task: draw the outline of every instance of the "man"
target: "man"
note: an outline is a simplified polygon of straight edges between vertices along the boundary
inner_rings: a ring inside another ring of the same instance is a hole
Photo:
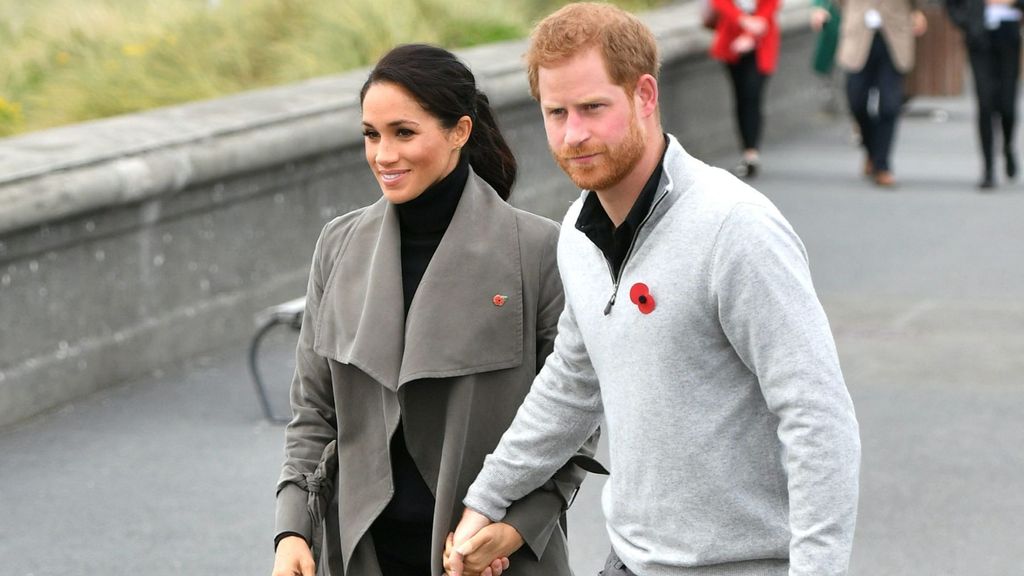
[[[914,67],[915,37],[923,35],[927,28],[927,20],[918,7],[923,0],[843,0],[841,4],[842,16],[837,61],[847,73],[847,95],[850,109],[858,127],[865,154],[864,175],[873,179],[877,186],[890,187],[896,183],[890,163],[891,152],[903,101],[904,75]],[[873,88],[878,94],[877,110],[873,114],[869,107],[869,95]]]
[[[602,498],[612,549],[604,575],[837,575],[847,571],[856,515],[860,445],[853,407],[843,381],[829,325],[813,289],[804,248],[790,226],[767,199],[735,177],[689,156],[674,137],[663,134],[659,120],[656,42],[650,31],[636,18],[608,4],[570,4],[542,21],[533,33],[527,59],[532,94],[540,103],[549,144],[558,164],[584,191],[565,216],[558,243],[558,262],[566,297],[554,348],[514,421],[464,499],[467,509],[453,539],[448,571],[462,575],[464,562],[479,566],[493,543],[487,525],[502,518],[509,503],[541,484],[569,459],[605,418],[612,472]]]

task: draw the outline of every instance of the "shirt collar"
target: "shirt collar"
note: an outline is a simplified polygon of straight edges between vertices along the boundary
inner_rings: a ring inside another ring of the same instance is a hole
[[[616,229],[594,191],[588,191],[574,227],[586,235],[611,260],[615,259],[609,254],[613,249],[615,235],[626,235],[630,238],[646,217],[650,210],[657,192],[663,171],[664,157],[668,147],[668,136],[663,134],[665,145],[661,158],[639,194],[623,223]]]

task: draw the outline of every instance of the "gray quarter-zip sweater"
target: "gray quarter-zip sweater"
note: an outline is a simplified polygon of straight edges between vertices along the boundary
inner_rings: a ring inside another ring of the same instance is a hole
[[[670,136],[660,188],[615,286],[600,250],[573,226],[587,192],[569,209],[560,232],[557,257],[567,299],[553,350],[512,424],[466,496],[463,503],[496,521],[509,504],[542,484],[571,457],[605,417],[612,473],[601,497],[612,547],[625,564],[640,576],[751,575],[831,576],[847,573],[856,516],[860,446],[854,410],[842,376],[830,328],[811,282],[805,250],[792,228],[767,198],[726,172],[693,158]],[[608,314],[604,312],[614,292],[616,299]]]

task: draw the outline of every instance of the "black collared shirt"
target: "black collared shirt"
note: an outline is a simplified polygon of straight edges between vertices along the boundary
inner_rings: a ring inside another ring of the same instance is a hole
[[[584,233],[601,251],[610,265],[613,277],[617,278],[632,244],[637,230],[646,217],[653,203],[663,171],[664,154],[667,149],[667,137],[665,137],[666,146],[663,150],[662,157],[654,171],[648,179],[623,223],[616,229],[594,192],[590,191],[586,197],[575,225],[577,229]]]

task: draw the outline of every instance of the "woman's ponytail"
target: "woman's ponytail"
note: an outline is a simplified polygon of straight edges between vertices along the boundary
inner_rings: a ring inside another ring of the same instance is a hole
[[[472,132],[464,151],[474,171],[489,184],[491,185],[503,200],[508,200],[517,176],[517,163],[511,150],[500,131],[488,98],[484,93],[476,91],[476,112]]]

